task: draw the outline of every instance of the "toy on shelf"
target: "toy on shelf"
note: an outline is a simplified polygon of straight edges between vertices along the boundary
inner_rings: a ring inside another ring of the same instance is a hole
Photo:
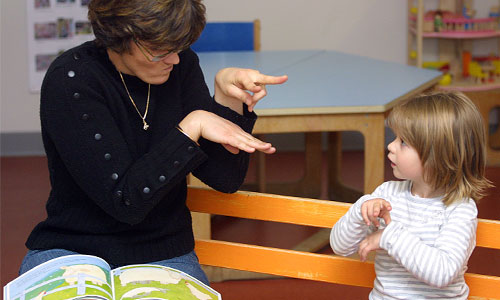
[[[481,66],[478,62],[474,61],[473,60],[470,64],[469,68],[470,70],[470,76],[478,83],[484,82],[488,79],[488,75],[490,74],[484,72]]]
[[[496,76],[500,76],[500,59],[496,59],[498,60],[492,61],[492,63],[493,65],[495,69],[494,68],[495,72],[494,70]]]
[[[426,32],[471,33],[476,32],[493,32],[497,30],[499,25],[498,18],[494,17],[482,18],[472,18],[469,16],[458,15],[448,11],[434,10],[436,11],[429,11],[425,14],[424,18],[423,31]]]
[[[474,17],[477,11],[472,8],[472,4],[469,0],[469,3],[464,3],[462,9],[462,17],[467,20],[472,20]],[[471,25],[473,25],[466,22],[465,24],[464,22],[464,30],[471,30],[473,29]],[[495,29],[495,28],[496,27],[492,28]]]
[[[415,50],[411,50],[409,54],[410,59],[416,59],[417,57],[417,52]]]
[[[470,66],[469,68],[471,61],[471,53],[468,51],[463,51],[462,56],[462,76],[465,78],[469,76],[470,74]]]
[[[475,77],[477,81],[481,80],[481,82],[494,82],[498,80],[500,76],[500,57],[492,55],[489,56],[475,57],[472,60],[471,65],[475,73],[471,72],[471,76]]]
[[[418,8],[410,4],[410,30],[415,33],[419,30],[416,25],[420,22],[422,23],[422,32],[424,37],[462,38],[485,38],[489,37],[500,36],[500,5],[491,7],[488,15],[483,17],[476,17],[476,11],[472,7],[472,0],[456,0],[457,4],[450,5],[450,1],[444,2],[440,1],[439,9],[419,12]],[[462,3],[462,7],[458,7],[458,3]],[[423,19],[420,21],[418,19],[419,17]],[[420,17],[421,12],[423,15]]]
[[[441,32],[445,26],[444,27],[443,16],[443,12],[439,11],[437,11],[433,13],[433,17],[431,17],[431,20],[433,20],[433,31],[437,32]],[[427,29],[427,25],[426,27],[424,22],[424,30]]]
[[[449,73],[450,67],[450,65],[448,61],[425,61],[427,62],[423,62],[422,67],[425,68],[437,70],[443,72],[443,75],[440,81],[439,80],[439,85],[446,86],[446,85],[450,85],[452,82],[452,77]]]
[[[426,61],[428,62],[423,62],[423,63],[422,67],[425,68],[437,70],[442,71],[444,72],[449,70],[449,62],[447,61]]]
[[[499,20],[499,26],[500,24],[500,5],[498,6],[494,6],[490,8],[489,18],[497,18],[498,22]]]
[[[451,84],[452,80],[452,78],[450,74],[449,73],[445,73],[447,74],[444,74],[439,82],[439,85],[443,86],[447,86]]]

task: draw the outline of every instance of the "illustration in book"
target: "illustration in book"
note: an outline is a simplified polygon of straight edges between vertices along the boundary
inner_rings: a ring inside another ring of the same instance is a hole
[[[71,255],[54,259],[40,265],[15,279],[4,287],[4,300],[71,300],[75,299],[82,300],[128,300],[147,299],[212,300],[221,299],[221,295],[216,291],[195,278],[181,271],[175,269],[157,265],[133,265],[125,266],[111,270],[109,266],[105,261],[98,257],[86,255]]]

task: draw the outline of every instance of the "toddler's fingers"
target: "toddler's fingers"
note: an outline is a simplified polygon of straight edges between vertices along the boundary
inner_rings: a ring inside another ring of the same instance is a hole
[[[372,216],[374,217],[378,217],[380,212],[380,203],[376,202],[375,204],[374,202],[373,208],[373,212]]]
[[[380,211],[380,207],[379,203],[375,202],[372,206],[370,206],[369,214],[369,218],[370,218],[372,224],[377,227],[380,225],[378,219],[378,218]]]
[[[380,214],[380,203],[376,202],[374,205],[373,209],[373,213],[372,217],[373,219],[373,223],[377,228],[380,224],[378,218]]]
[[[370,202],[370,205],[367,205],[367,216],[370,221],[372,221],[373,217],[372,219],[373,213],[373,204],[372,206]]]
[[[366,204],[363,204],[361,208],[361,212],[362,216],[363,219],[366,224],[367,225],[369,226],[370,225],[370,221],[368,217],[368,213],[367,206]]]
[[[360,247],[358,251],[358,254],[360,258],[360,260],[364,262],[365,261],[367,256],[366,248],[367,247],[359,245],[361,246]]]
[[[382,217],[384,220],[386,225],[387,225],[392,221],[389,213],[385,213]]]

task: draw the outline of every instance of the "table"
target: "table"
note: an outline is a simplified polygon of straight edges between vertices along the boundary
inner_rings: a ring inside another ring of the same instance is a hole
[[[267,86],[268,96],[256,105],[255,110],[259,117],[254,128],[254,134],[302,132],[315,134],[306,134],[306,167],[304,179],[298,183],[287,187],[265,186],[265,172],[260,167],[259,174],[259,190],[263,192],[281,193],[292,193],[303,196],[317,197],[321,180],[317,167],[321,158],[320,132],[330,132],[330,159],[329,167],[330,189],[337,191],[343,190],[341,197],[352,198],[353,191],[343,186],[338,176],[341,157],[339,131],[358,131],[364,136],[365,152],[364,193],[369,193],[382,183],[384,178],[384,129],[385,116],[398,100],[418,93],[435,85],[441,77],[440,72],[333,51],[319,50],[302,50],[300,51],[278,51],[208,52],[199,54],[200,61],[207,83],[213,95],[213,83],[216,72],[221,68],[230,66],[256,69],[265,74],[274,75],[288,74],[289,80],[285,84],[277,86]]]

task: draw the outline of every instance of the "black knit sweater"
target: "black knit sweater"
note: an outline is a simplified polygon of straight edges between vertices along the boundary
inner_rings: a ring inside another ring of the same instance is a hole
[[[34,228],[26,243],[28,249],[49,249],[60,248],[84,254],[96,255],[115,265],[151,262],[183,255],[194,249],[194,242],[190,214],[186,204],[186,175],[191,172],[214,189],[225,192],[235,192],[242,183],[248,166],[248,153],[233,155],[218,144],[201,139],[199,147],[174,127],[190,112],[198,109],[210,111],[239,125],[250,133],[257,117],[245,109],[244,116],[216,103],[209,94],[196,54],[189,49],[180,53],[180,63],[175,66],[167,82],[160,85],[152,85],[147,122],[151,125],[147,131],[142,130],[143,123],[128,97],[117,71],[109,59],[105,49],[99,48],[91,41],[66,52],[56,59],[47,72],[42,86],[40,111],[42,135],[47,156],[52,189],[46,205],[48,217]],[[148,85],[136,77],[124,75],[124,79],[140,112],[144,112]]]

